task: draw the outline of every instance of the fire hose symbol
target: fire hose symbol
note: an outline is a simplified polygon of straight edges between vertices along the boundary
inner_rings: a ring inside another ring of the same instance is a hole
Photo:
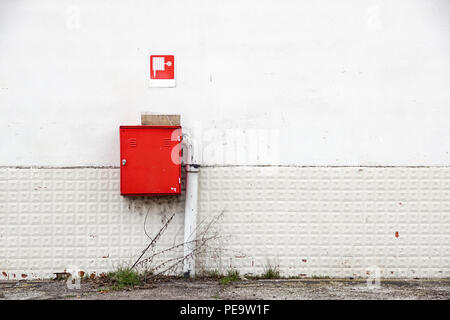
[[[164,71],[166,64],[168,67],[172,66],[172,62],[171,61],[165,62],[165,58],[163,57],[152,57],[152,63],[153,75],[155,79],[156,77],[156,71]]]

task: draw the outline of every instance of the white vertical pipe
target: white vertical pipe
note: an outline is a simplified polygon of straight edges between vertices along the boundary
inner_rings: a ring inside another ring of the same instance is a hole
[[[186,176],[186,188],[185,211],[184,234],[184,256],[187,257],[184,261],[183,270],[185,277],[195,277],[195,253],[197,234],[197,214],[198,190],[199,160],[198,156],[199,146],[191,135],[185,134],[183,136],[183,146],[184,144],[183,154]],[[194,131],[199,131],[199,128],[194,128]],[[198,136],[200,132],[193,132]]]
[[[184,234],[184,256],[187,257],[184,261],[183,272],[186,277],[191,277],[195,276],[195,255],[194,251],[196,246],[197,210],[198,192],[198,177],[199,169],[197,165],[186,164],[186,190],[185,211]]]

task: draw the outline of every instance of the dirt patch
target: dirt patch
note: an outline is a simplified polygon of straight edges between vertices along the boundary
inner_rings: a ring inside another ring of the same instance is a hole
[[[46,300],[63,299],[73,297],[81,297],[88,294],[91,294],[96,291],[95,286],[91,283],[83,283],[78,291],[69,289],[64,281],[42,280],[21,280],[19,281],[0,281],[0,299],[15,300]]]
[[[102,290],[98,283],[87,281],[82,283],[80,289],[68,289],[64,281],[29,281],[25,280],[0,282],[0,300],[7,299],[68,299],[72,300],[85,299],[101,300],[122,299],[192,299],[196,300],[211,299],[262,299],[266,300],[275,299],[376,299],[450,299],[450,280],[446,279],[436,280],[391,280],[381,281],[381,287],[372,289],[367,287],[366,282],[362,280],[314,279],[247,280],[234,282],[229,285],[223,286],[216,280],[205,279],[201,280],[177,279],[168,278],[145,286],[117,291]]]

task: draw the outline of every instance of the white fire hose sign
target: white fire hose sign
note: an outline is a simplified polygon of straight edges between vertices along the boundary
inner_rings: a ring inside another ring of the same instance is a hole
[[[150,87],[175,87],[175,60],[173,55],[150,55]]]

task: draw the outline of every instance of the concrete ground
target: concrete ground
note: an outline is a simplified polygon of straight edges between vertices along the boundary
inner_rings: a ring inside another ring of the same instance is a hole
[[[82,283],[80,289],[68,289],[64,281],[41,280],[37,281],[0,281],[0,300],[55,299],[91,299],[95,300],[126,299],[187,299],[191,300],[216,299],[306,299],[425,299],[450,299],[450,279],[430,280],[382,280],[379,288],[368,288],[365,280],[313,279],[248,280],[235,282],[225,286],[220,284],[215,280],[198,280],[171,279],[155,283],[144,287],[114,291],[103,290],[99,285],[91,282]]]

